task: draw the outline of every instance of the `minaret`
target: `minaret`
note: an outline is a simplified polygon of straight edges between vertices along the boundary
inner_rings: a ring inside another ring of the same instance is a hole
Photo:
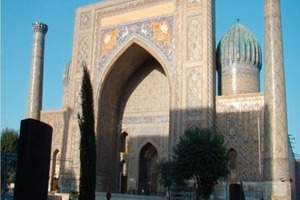
[[[29,93],[27,109],[27,118],[30,118],[38,120],[40,119],[40,112],[42,108],[42,98],[43,80],[43,76],[44,54],[44,50],[45,36],[47,32],[48,28],[49,27],[45,24],[38,22],[36,22],[32,24],[32,25],[34,33],[33,48],[32,53],[32,62],[31,71],[30,82]]]
[[[265,193],[267,199],[291,199],[288,156],[288,140],[287,123],[286,100],[285,84],[284,63],[283,57],[282,36],[280,0],[264,0],[264,22],[265,62],[265,90],[264,94],[265,104],[265,134],[264,167]]]

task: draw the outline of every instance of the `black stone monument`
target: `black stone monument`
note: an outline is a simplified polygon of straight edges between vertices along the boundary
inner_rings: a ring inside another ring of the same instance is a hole
[[[51,151],[52,131],[52,127],[49,125],[40,121],[32,119],[26,119],[21,121],[21,124],[19,140],[18,151],[17,168],[16,179],[14,195],[14,200],[46,200],[48,192],[47,193],[48,188],[49,174]]]

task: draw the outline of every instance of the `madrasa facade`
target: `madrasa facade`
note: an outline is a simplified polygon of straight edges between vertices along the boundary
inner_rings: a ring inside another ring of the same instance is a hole
[[[107,0],[98,3],[78,8],[76,14],[72,59],[66,67],[63,77],[63,104],[60,110],[41,110],[39,119],[53,126],[52,148],[49,185],[53,191],[54,179],[58,179],[58,185],[61,191],[78,190],[80,170],[79,148],[80,134],[77,115],[81,110],[80,92],[83,72],[82,65],[86,64],[90,73],[94,94],[95,130],[96,135],[97,157],[96,178],[97,182],[96,191],[129,192],[147,191],[152,195],[161,194],[166,190],[159,182],[159,178],[154,165],[160,160],[170,160],[173,148],[186,129],[194,127],[205,128],[212,128],[224,136],[229,163],[230,174],[227,180],[220,181],[213,195],[213,199],[228,199],[229,185],[242,182],[246,198],[257,199],[296,199],[296,167],[295,160],[288,137],[280,6],[280,0],[264,0],[261,6],[264,11],[264,56],[258,41],[251,31],[238,22],[231,27],[217,44],[215,40],[215,23],[214,0]],[[260,72],[264,58],[264,93],[260,92]],[[38,28],[33,30],[43,37],[47,31]]]

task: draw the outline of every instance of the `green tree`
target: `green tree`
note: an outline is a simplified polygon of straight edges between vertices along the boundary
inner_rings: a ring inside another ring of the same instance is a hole
[[[89,73],[86,65],[84,63],[83,68],[83,74],[80,97],[81,95],[81,101],[82,113],[78,115],[78,121],[81,135],[80,144],[80,164],[81,166],[80,171],[79,200],[95,200],[96,176],[96,151],[95,130],[94,126],[95,122],[94,115],[93,90]]]
[[[18,145],[19,136],[18,131],[17,131],[13,129],[6,128],[2,130],[1,135],[1,153],[17,153]]]
[[[166,187],[170,195],[170,190],[172,185],[182,186],[185,185],[184,181],[181,175],[176,173],[175,168],[174,170],[175,164],[175,162],[171,161],[161,160],[157,165],[157,171],[160,176],[159,182],[165,187]]]
[[[159,182],[165,187],[167,188],[169,194],[170,194],[170,190],[173,180],[174,174],[173,176],[172,170],[173,166],[172,162],[167,161],[163,160],[157,164],[157,169],[158,173],[160,176]]]
[[[16,156],[18,147],[19,135],[17,130],[13,129],[6,128],[1,131],[1,180],[2,184],[6,185],[6,182],[15,182],[16,172]]]
[[[226,154],[223,137],[215,133],[210,129],[205,129],[193,128],[185,131],[184,135],[180,139],[177,145],[174,149],[174,153],[173,157],[175,165],[176,174],[180,174],[185,180],[193,179],[195,188],[197,193],[197,198],[208,199],[212,192],[214,187],[218,182],[219,178],[226,178],[229,173],[228,165],[227,164],[228,160]]]

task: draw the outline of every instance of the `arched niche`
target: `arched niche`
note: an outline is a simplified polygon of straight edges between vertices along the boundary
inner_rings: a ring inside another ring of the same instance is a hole
[[[148,141],[141,149],[139,156],[139,179],[138,184],[139,192],[142,194],[156,194],[157,192],[158,180],[158,176],[155,168],[158,161],[158,152],[155,146],[149,142]]]
[[[58,189],[59,173],[59,171],[58,173],[56,169],[57,167],[57,157],[59,153],[59,150],[57,149],[55,149],[52,154],[52,159],[51,174],[50,191],[56,191]]]
[[[122,53],[110,66],[104,73],[104,77],[100,84],[101,86],[96,103],[96,110],[97,114],[96,125],[97,149],[97,182],[99,183],[96,190],[101,191],[107,190],[119,192],[120,178],[120,158],[119,160],[120,151],[126,150],[126,141],[124,150],[124,137],[126,134],[121,133],[124,114],[126,106],[126,103],[137,86],[154,71],[163,76],[166,81],[166,87],[168,87],[168,96],[170,93],[170,86],[168,77],[164,70],[165,69],[157,59],[147,50],[137,43],[131,43]],[[170,97],[168,97],[167,107],[167,119],[169,118],[170,106]],[[132,87],[128,86],[132,83],[137,84]],[[143,112],[139,114],[142,116]],[[129,131],[127,134],[130,135]]]
[[[228,162],[228,166],[230,170],[230,182],[237,182],[238,180],[238,155],[237,151],[232,148],[227,152]]]

